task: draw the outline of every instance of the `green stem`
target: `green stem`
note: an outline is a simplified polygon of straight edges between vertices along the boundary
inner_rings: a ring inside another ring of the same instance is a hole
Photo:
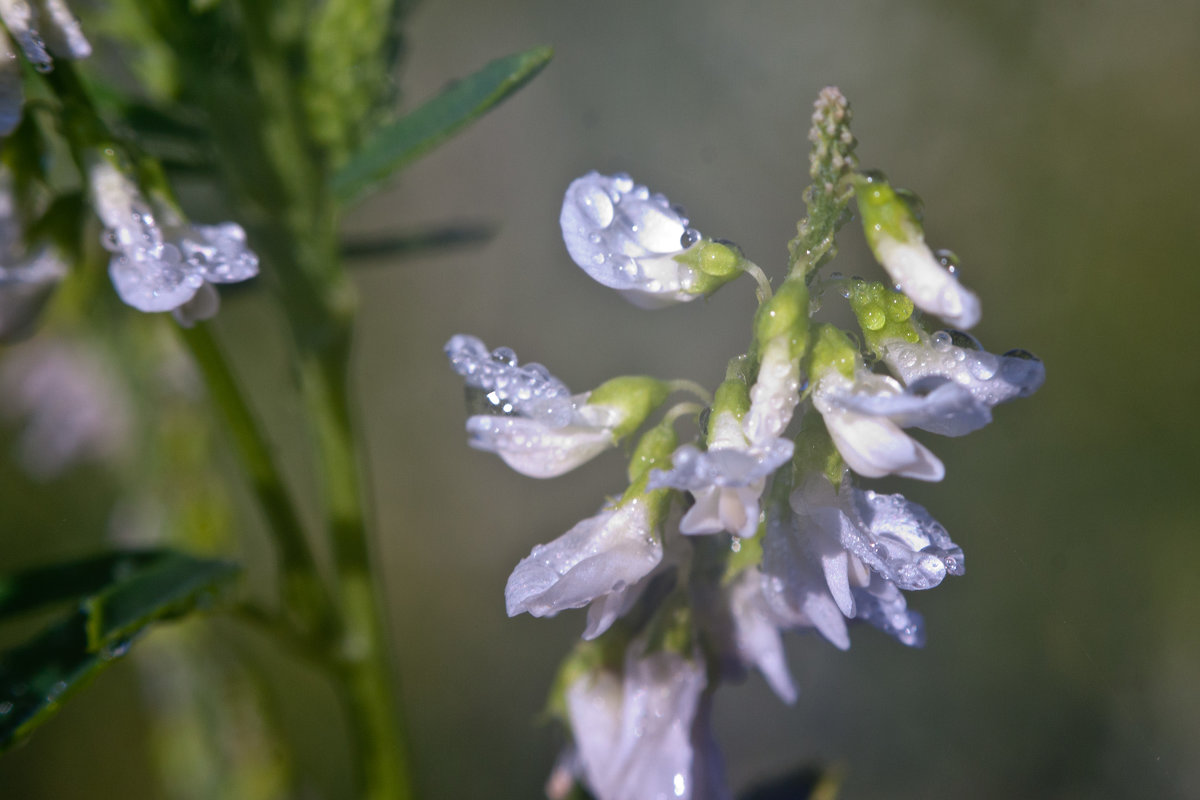
[[[214,405],[219,409],[278,548],[284,580],[284,595],[287,607],[298,619],[301,630],[316,634],[329,628],[328,611],[331,605],[327,590],[321,581],[301,523],[265,435],[241,390],[229,363],[206,323],[201,323],[190,329],[180,328],[180,335],[201,372]]]

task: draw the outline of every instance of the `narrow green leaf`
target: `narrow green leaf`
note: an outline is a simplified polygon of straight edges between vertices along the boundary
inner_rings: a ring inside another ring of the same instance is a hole
[[[489,240],[495,231],[485,224],[465,223],[421,230],[408,233],[402,232],[394,235],[376,238],[356,238],[342,243],[341,252],[346,259],[358,259],[383,257],[408,258],[419,255],[428,255],[453,248],[481,244]]]
[[[440,94],[409,114],[377,131],[333,177],[333,188],[336,196],[343,204],[360,197],[418,157],[429,151],[526,84],[544,68],[552,56],[552,48],[543,46],[492,61],[474,74],[451,85]]]
[[[77,560],[33,568],[0,577],[0,619],[59,602],[75,600],[98,591],[130,574],[140,567],[163,556],[165,551],[157,550],[111,553]]]
[[[197,559],[170,552],[130,554],[124,562],[120,556],[104,557],[42,570],[42,574],[52,577],[59,589],[39,592],[27,588],[35,571],[23,572],[19,580],[8,579],[7,608],[30,607],[77,592],[84,585],[94,586],[109,568],[110,581],[84,600],[75,612],[27,642],[0,654],[0,753],[25,739],[34,729],[52,716],[69,695],[83,687],[112,661],[126,653],[131,642],[153,622],[182,615],[207,604],[220,587],[237,573],[237,567],[227,562]]]

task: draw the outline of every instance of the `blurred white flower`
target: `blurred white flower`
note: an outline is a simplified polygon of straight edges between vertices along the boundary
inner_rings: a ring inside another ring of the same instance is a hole
[[[194,225],[184,221],[168,208],[153,210],[133,182],[105,158],[98,157],[88,170],[95,210],[106,228],[102,244],[113,253],[109,267],[110,276],[121,300],[144,312],[174,311],[179,322],[187,326],[216,313],[220,301],[212,289],[202,291],[207,284],[241,282],[258,274],[258,257],[247,247],[244,230],[234,222],[211,225]]]
[[[565,194],[560,219],[564,242],[572,259],[594,280],[618,291],[635,306],[652,309],[693,300],[711,292],[741,272],[735,251],[722,245],[709,245],[697,231],[687,227],[688,219],[661,194],[651,194],[647,187],[636,184],[627,174],[605,176],[593,171],[571,182]]]
[[[508,580],[505,591],[506,608],[509,616],[527,612],[536,617],[554,616],[561,611],[593,604],[584,638],[590,639],[603,633],[626,608],[627,592],[655,569],[662,560],[663,551],[660,524],[666,492],[661,491],[627,499],[579,523],[549,544],[535,546],[529,555],[518,564]]]
[[[724,784],[720,758],[708,728],[705,667],[702,660],[664,651],[644,654],[644,643],[630,644],[621,674],[603,668],[585,673],[566,688],[565,699],[579,764],[588,789],[600,800],[722,800],[731,796]]]
[[[130,403],[122,387],[112,377],[112,371],[100,354],[81,342],[40,338],[11,349],[0,363],[0,413],[9,420],[24,423],[17,442],[18,458],[23,468],[34,478],[46,480],[59,476],[77,463],[111,461],[121,454],[131,432]]]
[[[53,58],[80,59],[91,55],[91,48],[78,22],[64,0],[0,0],[0,19],[3,23],[0,33],[0,137],[10,134],[20,122],[24,97],[20,65],[9,39],[9,33],[19,46],[27,60],[39,71],[46,72],[53,68]]]
[[[0,167],[0,343],[22,338],[29,333],[56,286],[67,273],[67,266],[57,248],[49,244],[43,244],[27,249],[23,240],[24,231],[12,186],[12,176],[8,168]]]

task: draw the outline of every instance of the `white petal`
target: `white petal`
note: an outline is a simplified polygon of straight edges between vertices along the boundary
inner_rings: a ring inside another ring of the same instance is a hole
[[[791,357],[791,345],[783,336],[769,342],[763,350],[757,379],[750,392],[751,406],[744,419],[743,426],[745,434],[752,444],[763,444],[782,435],[792,417],[795,408],[799,402],[799,362]]]
[[[593,428],[570,425],[559,428],[552,427],[541,421],[521,417],[479,415],[468,418],[466,425],[470,445],[475,448],[497,453],[512,468],[522,474],[536,478],[549,478],[559,476],[585,463],[614,445],[613,435],[608,428]]]
[[[1014,350],[1001,356],[986,352],[972,336],[958,331],[939,331],[917,344],[897,339],[885,342],[882,347],[883,358],[893,372],[909,385],[934,376],[946,378],[966,388],[976,400],[989,407],[1034,393],[1045,380],[1045,369],[1041,361],[1026,351]]]
[[[904,433],[896,424],[885,418],[867,416],[840,409],[822,413],[830,435],[847,465],[861,476],[876,478],[891,474],[930,481],[940,481],[944,476],[944,465],[927,448]]]
[[[29,62],[42,71],[48,71],[52,66],[52,60],[37,29],[34,10],[26,0],[0,0],[0,16],[12,37],[21,48]]]
[[[44,246],[17,263],[7,267],[0,265],[0,342],[15,341],[28,335],[57,285],[67,273],[67,266],[57,249],[49,246]]]
[[[210,319],[216,315],[220,306],[220,300],[218,292],[212,285],[205,283],[201,287],[189,301],[172,310],[172,315],[180,325],[186,328],[192,328],[196,322]]]
[[[483,392],[489,405],[500,413],[517,413],[523,416],[541,419],[554,426],[565,426],[572,421],[577,403],[581,406],[587,395],[572,398],[570,390],[541,364],[533,363],[520,365],[516,355],[510,348],[502,347],[490,352],[481,340],[473,336],[458,333],[448,341],[444,349],[455,371],[464,378],[467,386]]]
[[[573,260],[597,282],[619,291],[637,306],[653,308],[692,300],[701,295],[687,292],[694,278],[691,268],[674,259],[700,239],[687,229],[687,220],[661,195],[652,195],[645,186],[636,185],[627,175],[604,176],[593,171],[572,182],[565,193],[560,220],[565,245]],[[691,241],[683,242],[686,233]]]
[[[903,393],[871,395],[864,393],[849,394],[840,398],[840,405],[853,412],[866,415],[887,417],[901,427],[914,427],[947,436],[961,436],[986,426],[992,419],[990,407],[979,400],[966,388],[945,378],[932,376],[909,386]]]
[[[42,34],[48,48],[55,56],[61,58],[80,59],[88,57],[93,49],[83,33],[79,22],[72,13],[64,0],[40,0],[42,9],[41,20]]]
[[[977,296],[968,290],[938,261],[925,243],[920,238],[904,242],[883,236],[876,245],[876,255],[891,278],[919,309],[939,316],[956,327],[969,328],[978,323],[980,316],[980,304]]]
[[[904,644],[913,647],[922,647],[925,640],[923,618],[918,612],[908,610],[904,596],[895,585],[878,575],[873,575],[871,583],[866,589],[857,589],[855,593],[859,611],[857,616],[896,638]]]
[[[703,663],[665,651],[643,656],[636,642],[630,648],[620,680],[609,671],[587,673],[566,689],[565,697],[572,730],[589,789],[600,800],[656,800],[701,798],[695,776],[706,766],[695,761],[705,755],[694,751],[693,740],[700,700],[706,682]]]
[[[582,607],[604,595],[622,590],[646,576],[662,559],[661,539],[651,526],[649,500],[638,498],[582,521],[548,545],[538,545],[518,565],[508,580],[505,593],[507,611],[510,617],[526,611],[536,617],[553,616],[562,610]]]
[[[770,612],[763,594],[763,576],[757,568],[750,568],[739,575],[729,590],[729,599],[735,645],[742,663],[756,667],[776,694],[788,704],[795,703],[797,691],[788,668],[779,627]]]

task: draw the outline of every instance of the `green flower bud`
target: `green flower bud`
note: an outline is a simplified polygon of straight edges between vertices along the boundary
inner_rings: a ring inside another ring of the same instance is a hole
[[[920,342],[920,328],[913,317],[914,307],[912,300],[904,294],[887,288],[884,284],[855,281],[851,288],[849,303],[857,317],[866,342],[872,351],[879,355],[881,342],[898,339],[911,343]]]
[[[788,278],[779,288],[772,297],[760,306],[755,319],[755,339],[760,349],[772,340],[785,336],[790,343],[792,357],[798,358],[803,352],[807,336],[809,317],[809,301],[808,290],[803,280]]]
[[[587,401],[588,405],[605,406],[614,409],[620,416],[620,420],[611,428],[615,439],[624,438],[639,428],[650,414],[664,402],[670,393],[670,388],[666,382],[647,376],[622,376],[605,382],[591,392]]]

